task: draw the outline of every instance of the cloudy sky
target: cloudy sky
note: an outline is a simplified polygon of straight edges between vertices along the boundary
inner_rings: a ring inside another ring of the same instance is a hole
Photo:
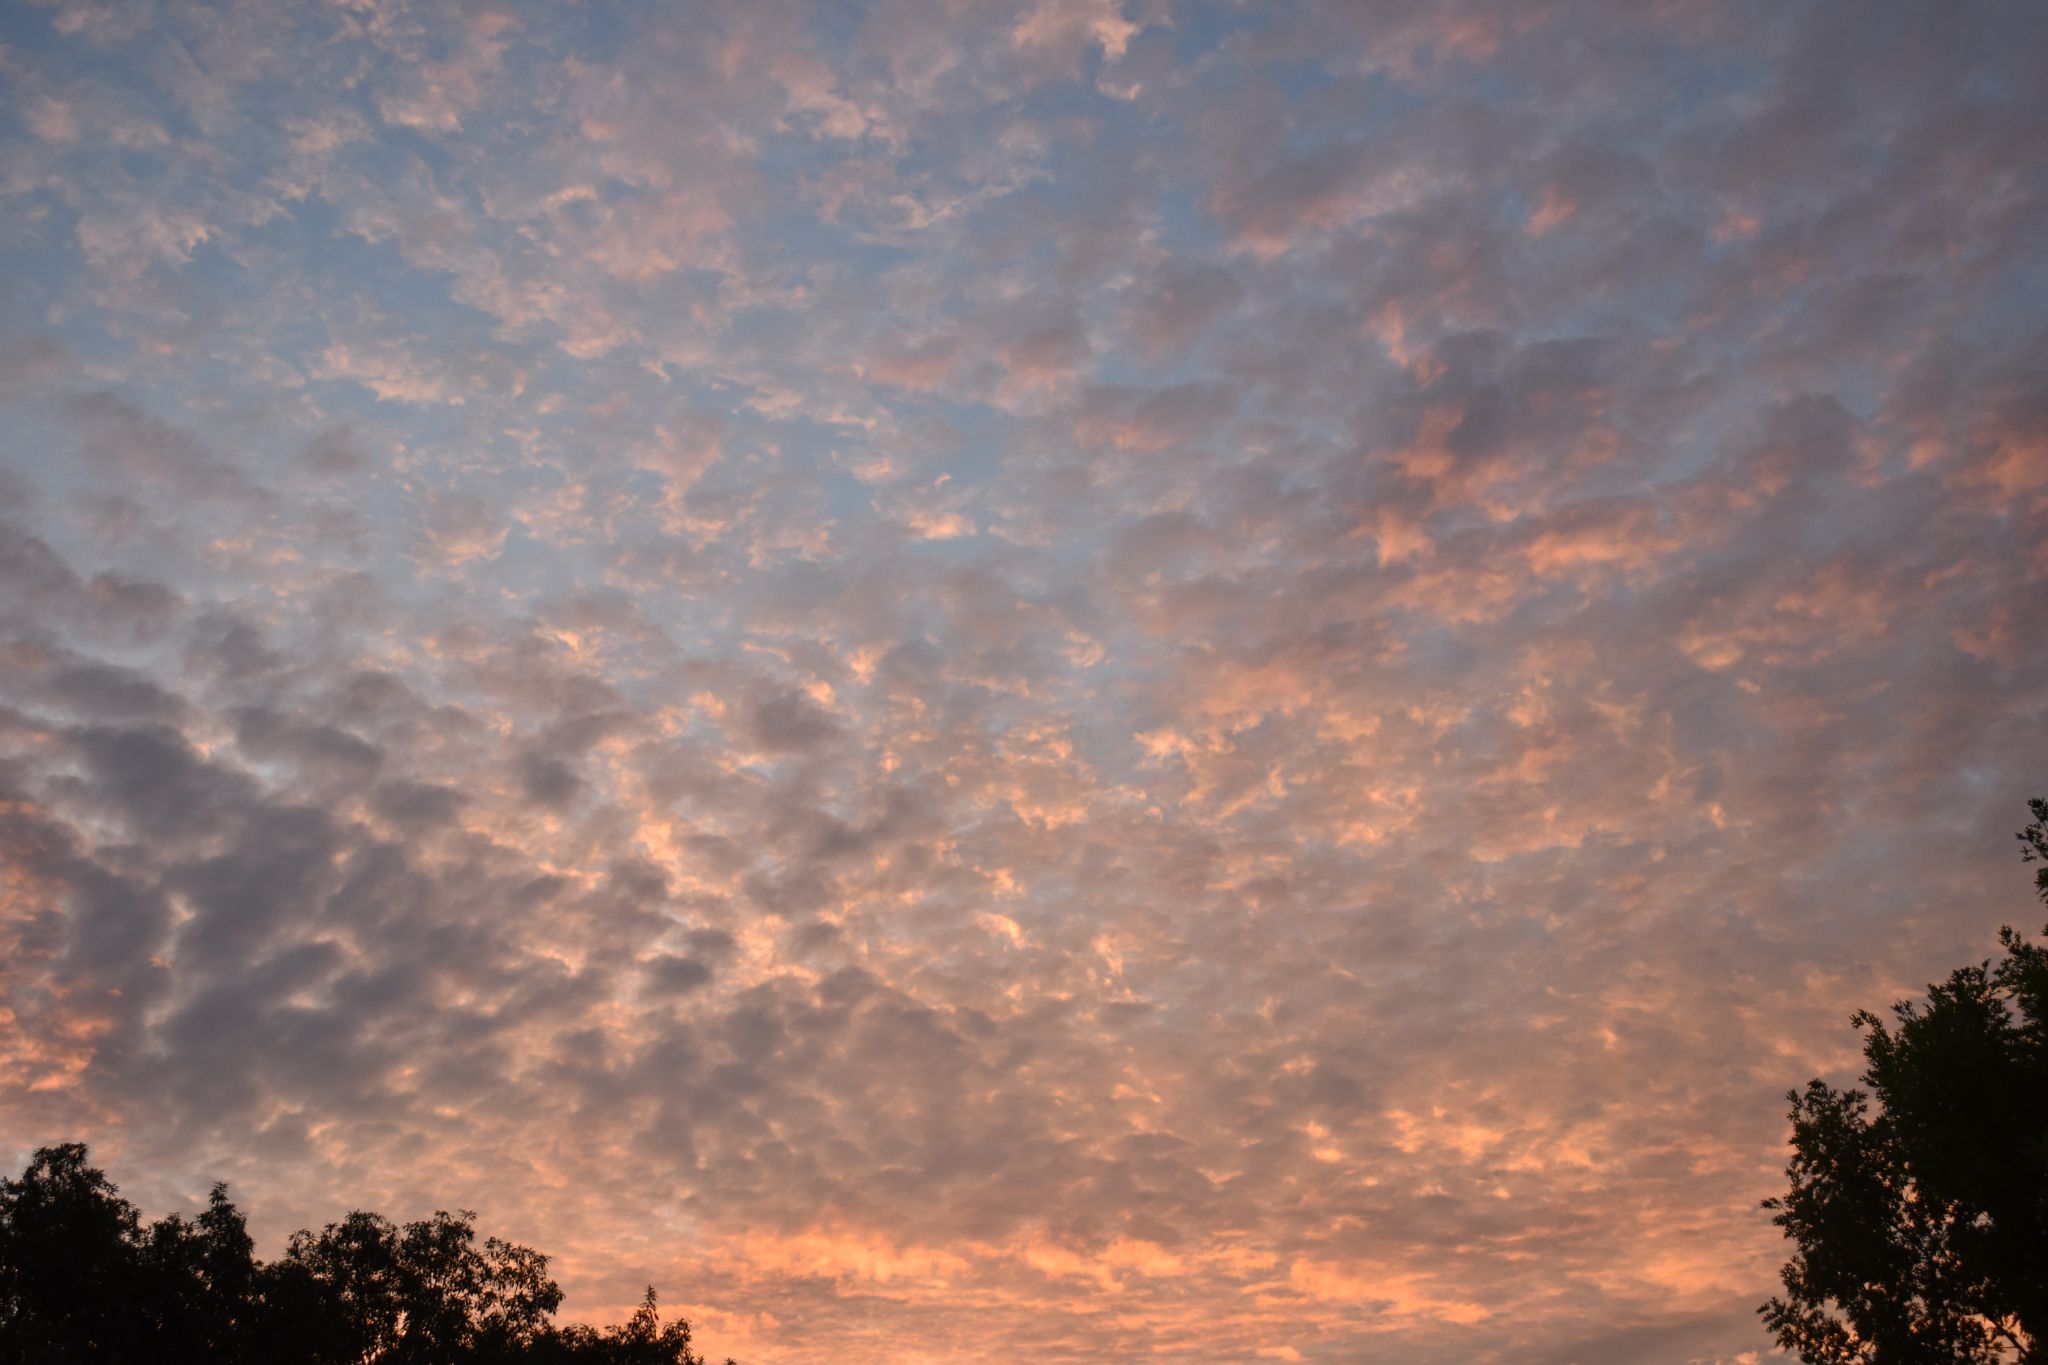
[[[2039,916],[2009,834],[2048,785],[2048,83],[2048,11],[2021,0],[1361,0],[1322,4],[1115,0],[468,4],[437,0],[35,0],[0,12],[0,1158],[80,1138],[152,1215],[230,1181],[270,1255],[290,1228],[366,1206],[403,1218],[450,1206],[554,1255],[573,1317],[614,1317],[654,1280],[712,1350],[761,1365],[862,1361],[1750,1362],[1783,1244],[1755,1204],[1781,1184],[1786,1088],[1857,1069],[1850,1010],[1900,997]]]

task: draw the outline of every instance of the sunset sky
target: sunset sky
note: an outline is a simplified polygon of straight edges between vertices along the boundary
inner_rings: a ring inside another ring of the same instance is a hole
[[[1783,1186],[1786,1088],[1859,1069],[1852,1009],[1886,1005],[2042,918],[2011,836],[2048,773],[2048,8],[2021,0],[1333,0],[1330,4],[1104,0],[474,4],[425,0],[17,0],[0,14],[0,1155],[78,1139],[152,1217],[229,1182],[265,1253],[357,1206],[408,1219],[446,1206],[552,1254],[572,1318],[616,1319],[652,1280],[712,1353],[756,1365],[1302,1361],[1399,1365],[1734,1365],[1770,1355],[1756,1315],[1786,1248],[1757,1202]]]

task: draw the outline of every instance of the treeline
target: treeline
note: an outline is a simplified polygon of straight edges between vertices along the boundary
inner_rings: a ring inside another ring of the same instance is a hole
[[[542,1253],[495,1238],[478,1241],[471,1215],[442,1213],[400,1226],[374,1213],[355,1212],[319,1232],[295,1232],[281,1259],[258,1260],[242,1214],[217,1184],[206,1209],[190,1220],[174,1214],[147,1225],[77,1143],[39,1149],[19,1179],[0,1181],[0,1365],[125,1365],[129,1362],[303,1363],[307,1365],[700,1365],[686,1321],[660,1321],[653,1288],[628,1322],[603,1329],[552,1322],[563,1296]]]

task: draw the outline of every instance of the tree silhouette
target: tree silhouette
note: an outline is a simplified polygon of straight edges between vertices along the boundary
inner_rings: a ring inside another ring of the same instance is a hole
[[[1956,969],[1921,1002],[1899,1002],[1891,1025],[1871,1012],[1858,1012],[1870,1091],[1833,1089],[1817,1079],[1790,1095],[1793,1130],[1788,1193],[1764,1203],[1798,1248],[1781,1273],[1785,1292],[1759,1310],[1781,1346],[1813,1365],[1969,1365],[2017,1358],[2024,1365],[2048,1363],[2048,949],[2005,927],[1999,932],[2004,958]],[[2048,862],[2048,801],[2029,802],[2034,821],[2020,833],[2023,860]],[[2036,892],[2048,903],[2048,865],[2037,871]]]
[[[234,1365],[248,1359],[256,1321],[257,1268],[243,1215],[227,1198],[225,1184],[213,1185],[207,1210],[189,1223],[174,1213],[149,1227],[142,1246],[143,1284],[152,1288],[156,1300],[143,1311],[149,1324],[147,1335],[157,1341],[194,1342],[207,1359]]]
[[[279,1315],[296,1334],[303,1324],[319,1324],[321,1336],[298,1347],[310,1362],[388,1361],[396,1365],[452,1359],[515,1359],[547,1335],[562,1292],[546,1275],[547,1259],[539,1253],[492,1237],[478,1250],[471,1215],[442,1212],[400,1228],[375,1213],[355,1212],[316,1235],[305,1230],[293,1235],[283,1259],[264,1270],[264,1301],[291,1309]]]
[[[139,1351],[149,1341],[136,1291],[143,1280],[138,1215],[99,1171],[89,1166],[82,1143],[40,1149],[19,1179],[0,1182],[0,1344],[9,1361],[60,1361],[110,1358]],[[161,1297],[144,1289],[148,1300]]]
[[[603,1362],[607,1365],[675,1365],[678,1361],[701,1365],[701,1358],[690,1354],[691,1330],[687,1321],[678,1319],[665,1324],[660,1321],[655,1288],[647,1286],[641,1305],[627,1322],[600,1332],[581,1325],[567,1329],[553,1348],[560,1352],[550,1360]]]
[[[660,1322],[653,1287],[628,1322],[604,1330],[552,1323],[563,1296],[538,1251],[491,1237],[478,1244],[472,1213],[442,1213],[400,1226],[374,1213],[356,1211],[318,1232],[293,1233],[280,1260],[258,1262],[242,1215],[216,1184],[206,1211],[189,1221],[175,1214],[148,1225],[90,1161],[84,1144],[40,1148],[19,1180],[0,1181],[0,1365],[122,1365],[126,1362],[302,1362],[306,1365],[496,1365],[501,1362],[589,1365],[700,1365],[686,1321]]]

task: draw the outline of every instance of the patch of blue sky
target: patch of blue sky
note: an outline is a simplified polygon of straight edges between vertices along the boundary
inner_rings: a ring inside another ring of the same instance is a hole
[[[406,259],[395,239],[367,232],[341,215],[316,194],[293,205],[288,221],[275,220],[258,231],[274,235],[279,246],[297,248],[291,257],[321,300],[338,300],[348,309],[366,308],[377,315],[475,327],[496,325],[492,315],[456,299],[450,289],[456,278],[451,272],[419,267]]]
[[[1283,28],[1285,17],[1278,6],[1247,5],[1238,0],[1194,0],[1174,6],[1171,26],[1150,30],[1154,34],[1164,33],[1175,49],[1175,70],[1199,67],[1227,46],[1272,36]],[[1222,67],[1238,66],[1237,62],[1221,62]]]
[[[23,3],[0,6],[0,40],[8,46],[33,55],[41,66],[68,65],[100,55],[96,49],[86,48],[81,53],[81,45],[58,34],[53,25],[54,13],[46,6]]]
[[[1432,105],[1420,92],[1384,72],[1375,70],[1334,72],[1319,61],[1292,59],[1267,63],[1268,82],[1288,110],[1277,147],[1294,157],[1307,157],[1327,146],[1360,143],[1395,134],[1410,117],[1441,106]],[[1485,92],[1475,89],[1465,93],[1476,100]]]
[[[33,70],[46,81],[99,80],[118,90],[129,90],[139,85],[134,45],[127,41],[80,42],[78,34],[59,31],[66,14],[54,5],[35,3],[0,4],[0,42],[13,51],[24,70]]]
[[[0,238],[0,326],[11,332],[32,329],[47,334],[87,359],[108,360],[129,350],[128,345],[107,335],[98,309],[77,306],[77,300],[88,292],[93,273],[76,246],[78,215],[49,192],[39,192],[23,201],[17,198],[3,208],[9,221]]]
[[[823,220],[812,205],[791,199],[747,225],[757,247],[794,270],[809,272],[820,266],[855,277],[871,277],[918,259],[913,241],[863,232],[851,222]]]
[[[1688,42],[1674,31],[1652,43],[1646,35],[1636,40],[1645,44],[1644,64],[1661,97],[1654,107],[1642,101],[1631,101],[1625,115],[1612,120],[1608,130],[1625,141],[1633,130],[1647,131],[1656,128],[1667,131],[1708,118],[1716,108],[1729,113],[1741,102],[1761,94],[1777,77],[1778,69],[1770,53],[1732,46],[1718,47]]]
[[[46,404],[11,403],[6,416],[4,438],[0,438],[0,449],[7,457],[9,471],[23,477],[19,480],[11,478],[0,484],[0,505],[0,518],[22,518],[32,513],[41,522],[47,498],[76,487],[70,476],[77,439],[75,429]],[[48,521],[37,528],[47,538],[56,538]]]
[[[1977,306],[1955,320],[1953,327],[1957,338],[1992,353],[2003,351],[2018,353],[2038,347],[2043,333],[2044,311],[2048,311],[2048,255],[2028,249],[2038,237],[2038,223],[2030,231],[2016,224],[2003,259],[1983,260],[1979,267],[1987,278],[1988,285],[1977,298]],[[2044,162],[2036,179],[2048,184],[2048,162]]]

